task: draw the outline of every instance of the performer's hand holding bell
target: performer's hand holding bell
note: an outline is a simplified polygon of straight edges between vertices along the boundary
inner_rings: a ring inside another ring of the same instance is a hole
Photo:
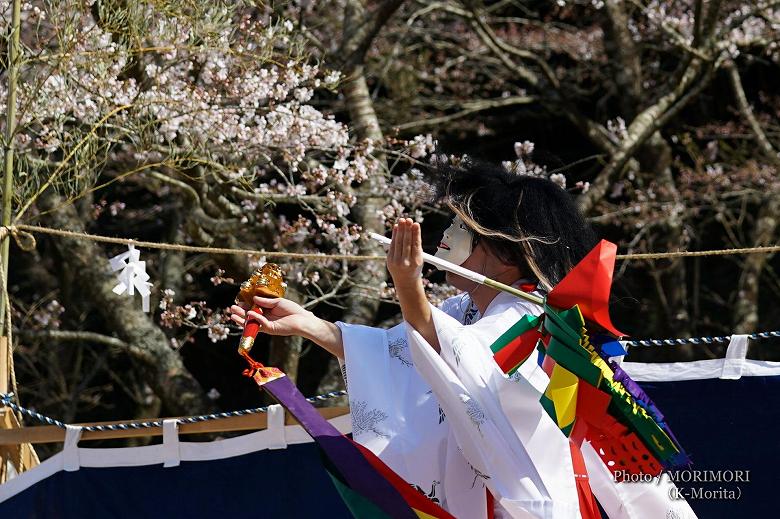
[[[260,325],[260,333],[279,336],[301,336],[315,343],[337,357],[343,358],[343,344],[340,330],[335,324],[319,318],[293,301],[282,298],[269,298],[257,296],[252,298],[253,306],[243,301],[230,307],[230,318],[243,328],[247,319],[254,320]]]
[[[303,308],[295,302],[282,298],[269,298],[254,296],[253,301],[258,311],[250,310],[249,304],[242,302],[230,307],[231,319],[239,325],[243,327],[247,318],[255,320],[259,322],[263,333],[280,336],[305,336],[308,330],[312,329],[318,319],[313,313]]]

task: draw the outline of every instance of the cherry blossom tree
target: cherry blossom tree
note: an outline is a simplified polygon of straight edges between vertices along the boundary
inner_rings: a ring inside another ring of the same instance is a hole
[[[337,67],[324,66],[311,56],[303,33],[271,7],[258,8],[249,3],[218,3],[194,7],[190,2],[142,3],[64,1],[26,4],[22,7],[23,60],[17,88],[19,112],[14,137],[18,173],[14,191],[15,221],[81,231],[102,230],[130,237],[146,236],[151,225],[158,239],[186,244],[308,253],[354,254],[378,251],[358,240],[363,229],[384,231],[386,222],[405,209],[413,209],[413,170],[391,177],[377,124],[358,110],[356,131],[351,135],[345,124],[314,105],[313,100],[333,98],[341,90],[356,106],[365,101],[363,89],[339,70],[355,71],[359,58]],[[108,251],[92,242],[54,238],[47,258],[38,250],[19,266],[12,292],[23,339],[110,344],[145,365],[137,387],[127,392],[139,403],[151,389],[170,413],[193,413],[213,407],[178,353],[202,329],[212,343],[225,343],[232,330],[223,311],[201,300],[182,299],[205,293],[203,288],[189,286],[195,273],[212,266],[211,286],[227,282],[222,266],[239,282],[266,258],[241,256],[200,259],[207,265],[191,269],[183,252],[168,252],[151,260],[161,294],[156,324],[131,302],[110,292],[115,280],[103,270]],[[365,269],[326,258],[307,262],[280,261],[291,283],[290,295],[308,306],[349,304],[355,320],[382,299],[384,285],[361,286],[361,279],[384,279],[384,268],[376,261]],[[70,352],[58,351],[55,357],[29,358],[29,373],[45,368],[45,380],[61,377],[69,382],[58,390],[61,399],[78,403],[86,383],[63,375],[71,366]],[[295,377],[301,344],[299,340],[275,340],[271,347],[271,359]],[[414,161],[433,150],[431,138],[425,143],[394,141],[394,160]],[[42,262],[54,261],[58,254],[63,271],[47,275],[39,287],[23,280]],[[54,330],[54,314],[79,330]],[[102,340],[91,330],[97,324],[82,314],[97,312]],[[347,43],[358,54],[369,34]],[[91,286],[89,295],[73,289],[78,286]],[[8,19],[10,2],[0,6]]]
[[[779,98],[771,86],[778,77],[780,6],[770,1],[636,0],[484,1],[474,0],[370,0],[223,2],[80,0],[33,1],[22,4],[21,56],[13,83],[8,55],[12,2],[0,1],[4,40],[0,100],[16,99],[15,127],[0,127],[13,154],[13,214],[14,222],[185,245],[318,254],[381,255],[379,246],[364,238],[366,231],[382,232],[401,214],[426,220],[426,240],[430,246],[449,216],[425,201],[421,172],[433,153],[472,154],[495,160],[516,173],[546,176],[572,193],[600,231],[628,252],[743,247],[777,242]],[[280,263],[290,285],[288,296],[327,318],[383,326],[400,319],[382,261],[352,262],[327,257],[302,259],[142,250],[153,283],[154,314],[143,314],[139,302],[111,292],[116,282],[106,261],[122,249],[79,239],[39,235],[35,251],[11,247],[9,284],[21,396],[66,421],[195,412],[254,404],[258,395],[242,386],[234,350],[238,333],[224,315],[241,281],[266,259]],[[617,313],[638,336],[750,332],[777,322],[777,310],[766,302],[780,293],[776,259],[767,254],[734,259],[670,260],[619,264]],[[257,355],[295,377],[305,392],[334,389],[342,383],[334,362],[298,338],[273,338],[257,347]],[[434,302],[452,293],[435,274],[424,281]],[[708,355],[702,348],[662,354]]]

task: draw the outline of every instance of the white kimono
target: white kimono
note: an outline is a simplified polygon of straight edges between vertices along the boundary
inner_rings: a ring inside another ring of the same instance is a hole
[[[490,344],[526,314],[538,315],[540,308],[502,292],[490,304],[482,317],[466,294],[451,298],[431,311],[442,352],[437,354],[421,335],[404,322],[388,330],[338,323],[342,333],[345,355],[343,369],[350,401],[354,439],[370,449],[403,478],[458,518],[487,518],[486,486],[495,500],[495,517],[572,519],[581,517],[568,440],[538,402],[549,380],[533,353],[511,378],[506,376],[494,361]],[[607,467],[587,443],[581,446],[593,492],[611,519],[634,518],[696,517],[685,501],[672,501],[669,497],[673,485],[668,478],[650,483],[616,483]]]

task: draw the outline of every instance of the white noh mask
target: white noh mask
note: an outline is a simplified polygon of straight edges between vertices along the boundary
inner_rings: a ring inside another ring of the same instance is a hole
[[[448,261],[457,265],[462,265],[468,258],[471,255],[473,243],[473,236],[471,232],[459,217],[455,216],[452,223],[444,232],[442,240],[437,249],[435,257]]]

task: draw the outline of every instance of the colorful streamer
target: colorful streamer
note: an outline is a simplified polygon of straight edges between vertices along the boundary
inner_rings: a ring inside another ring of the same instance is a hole
[[[318,413],[286,375],[276,368],[268,368],[247,358],[250,363],[249,375],[288,411],[292,414],[316,442],[332,480],[351,512],[358,518],[454,519],[453,516],[416,490],[393,471],[370,451],[342,434]]]
[[[616,336],[625,336],[612,324],[609,312],[609,303],[617,245],[602,239],[572,270],[566,277],[557,284],[547,297],[547,303],[556,308],[567,309],[577,305],[585,318],[590,322],[597,324]]]
[[[619,342],[607,335],[596,335],[592,342],[586,324],[602,328],[616,335],[622,335],[612,323],[609,314],[609,300],[616,249],[614,244],[602,240],[548,295],[542,316],[523,318],[495,341],[491,348],[497,363],[505,373],[510,374],[527,359],[535,345],[541,355],[541,364],[551,379],[539,402],[564,433],[578,444],[587,439],[597,450],[611,471],[624,470],[634,474],[656,475],[665,469],[688,465],[690,461],[652,400],[610,357],[626,354]]]

